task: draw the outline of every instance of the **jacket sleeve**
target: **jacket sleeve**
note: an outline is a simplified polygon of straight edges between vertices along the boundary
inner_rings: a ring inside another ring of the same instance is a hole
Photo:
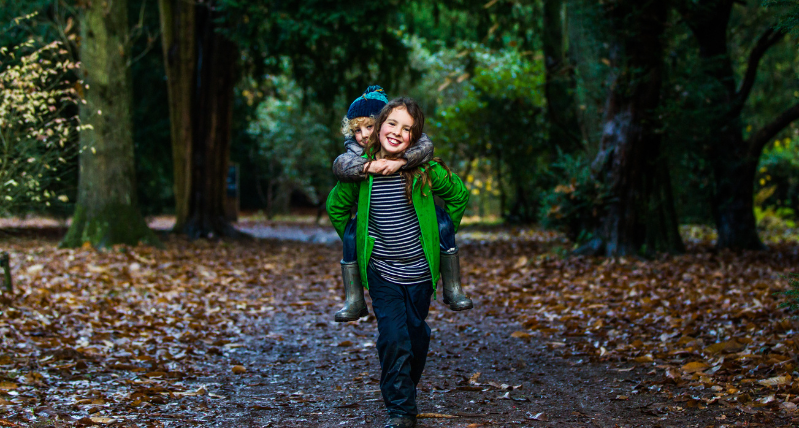
[[[356,203],[358,194],[359,187],[359,183],[345,183],[339,182],[331,191],[328,196],[326,203],[327,210],[330,220],[338,235],[342,238],[347,224],[350,219],[350,211],[352,206]]]
[[[355,141],[350,139],[345,142],[346,151],[335,159],[332,169],[334,174],[339,181],[344,182],[356,182],[365,180],[367,176],[363,171],[364,166],[368,160],[362,156],[364,150]]]
[[[469,200],[469,191],[458,176],[453,173],[451,177],[447,177],[447,171],[442,167],[436,163],[432,163],[430,169],[430,176],[432,184],[432,192],[446,202],[446,210],[453,222],[455,232],[457,232]]]
[[[430,161],[434,156],[434,150],[433,143],[427,135],[423,133],[417,143],[406,151],[403,155],[407,162],[401,169],[411,169]]]

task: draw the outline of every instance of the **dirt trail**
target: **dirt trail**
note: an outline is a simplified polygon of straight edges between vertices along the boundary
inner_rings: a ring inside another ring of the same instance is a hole
[[[9,243],[15,250],[18,293],[11,302],[19,310],[9,311],[3,348],[11,358],[0,358],[6,390],[0,389],[0,426],[85,426],[95,420],[111,420],[109,427],[381,427],[386,418],[378,385],[379,365],[376,353],[376,323],[372,316],[346,325],[332,321],[342,299],[339,272],[341,245],[272,240],[237,242],[189,241],[165,236],[166,250],[140,248],[101,253],[88,249],[58,250],[52,241]],[[702,400],[713,391],[700,382],[668,383],[659,362],[637,363],[621,357],[598,359],[597,348],[583,354],[569,342],[588,339],[552,332],[541,335],[518,324],[519,314],[531,315],[536,308],[509,302],[506,287],[517,286],[506,270],[488,263],[498,259],[500,265],[519,264],[516,260],[549,253],[550,235],[514,242],[520,234],[472,232],[462,246],[464,280],[477,308],[458,314],[434,301],[428,321],[434,333],[428,361],[419,389],[420,427],[652,427],[799,426],[799,419],[772,403],[760,408],[752,397],[746,407],[719,400],[705,407]],[[796,400],[792,390],[782,389],[778,401]],[[44,318],[43,312],[52,319],[46,327],[32,328]],[[491,278],[510,279],[504,286]],[[556,316],[552,322],[567,322]]]
[[[506,308],[494,307],[475,296],[476,310],[459,313],[452,312],[434,301],[428,321],[434,333],[427,365],[419,389],[420,412],[429,416],[419,420],[419,427],[537,427],[650,427],[797,426],[787,416],[764,412],[749,413],[719,405],[708,408],[689,407],[690,403],[679,403],[648,389],[656,378],[648,369],[634,363],[608,364],[591,363],[586,357],[560,357],[560,343],[510,337],[522,327],[511,321]],[[300,310],[293,313],[278,313],[268,322],[256,327],[244,341],[248,346],[233,349],[208,360],[208,376],[196,381],[218,391],[225,399],[207,399],[208,416],[198,424],[205,426],[299,427],[382,426],[385,415],[378,384],[379,365],[374,346],[377,337],[376,324],[372,316],[353,323],[341,324],[332,321],[332,314],[338,307],[338,290],[327,289],[320,283],[297,282],[297,288],[275,298],[296,304]],[[250,368],[246,376],[233,375],[228,368],[236,363]],[[323,250],[334,261],[339,250],[335,245]],[[477,249],[465,244],[464,255]],[[297,244],[300,253],[306,244]]]

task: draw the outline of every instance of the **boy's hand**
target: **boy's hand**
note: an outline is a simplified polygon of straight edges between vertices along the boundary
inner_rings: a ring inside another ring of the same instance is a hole
[[[401,167],[408,162],[404,159],[395,159],[393,160],[385,160],[386,165],[383,170],[382,175],[390,175],[396,173]]]

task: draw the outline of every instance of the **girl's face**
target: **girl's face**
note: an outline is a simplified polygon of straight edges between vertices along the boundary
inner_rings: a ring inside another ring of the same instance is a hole
[[[380,128],[378,136],[381,147],[381,153],[382,157],[395,157],[405,151],[410,146],[411,132],[411,128],[414,122],[413,119],[404,108],[394,108]]]

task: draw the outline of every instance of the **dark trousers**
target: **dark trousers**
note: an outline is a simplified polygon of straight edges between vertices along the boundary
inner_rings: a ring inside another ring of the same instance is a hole
[[[398,285],[386,281],[370,267],[367,272],[370,287],[369,291],[372,301],[373,310],[378,322],[378,333],[377,348],[381,366],[380,387],[384,401],[390,416],[417,415],[416,388],[421,378],[430,344],[431,331],[425,320],[427,316],[433,290],[431,281],[414,285]]]
[[[436,211],[439,230],[440,245],[441,251],[447,254],[453,254],[458,251],[455,239],[454,225],[450,217],[443,208],[436,206]],[[356,225],[357,213],[348,223],[345,229],[343,240],[343,262],[348,263],[357,261],[356,252]]]

